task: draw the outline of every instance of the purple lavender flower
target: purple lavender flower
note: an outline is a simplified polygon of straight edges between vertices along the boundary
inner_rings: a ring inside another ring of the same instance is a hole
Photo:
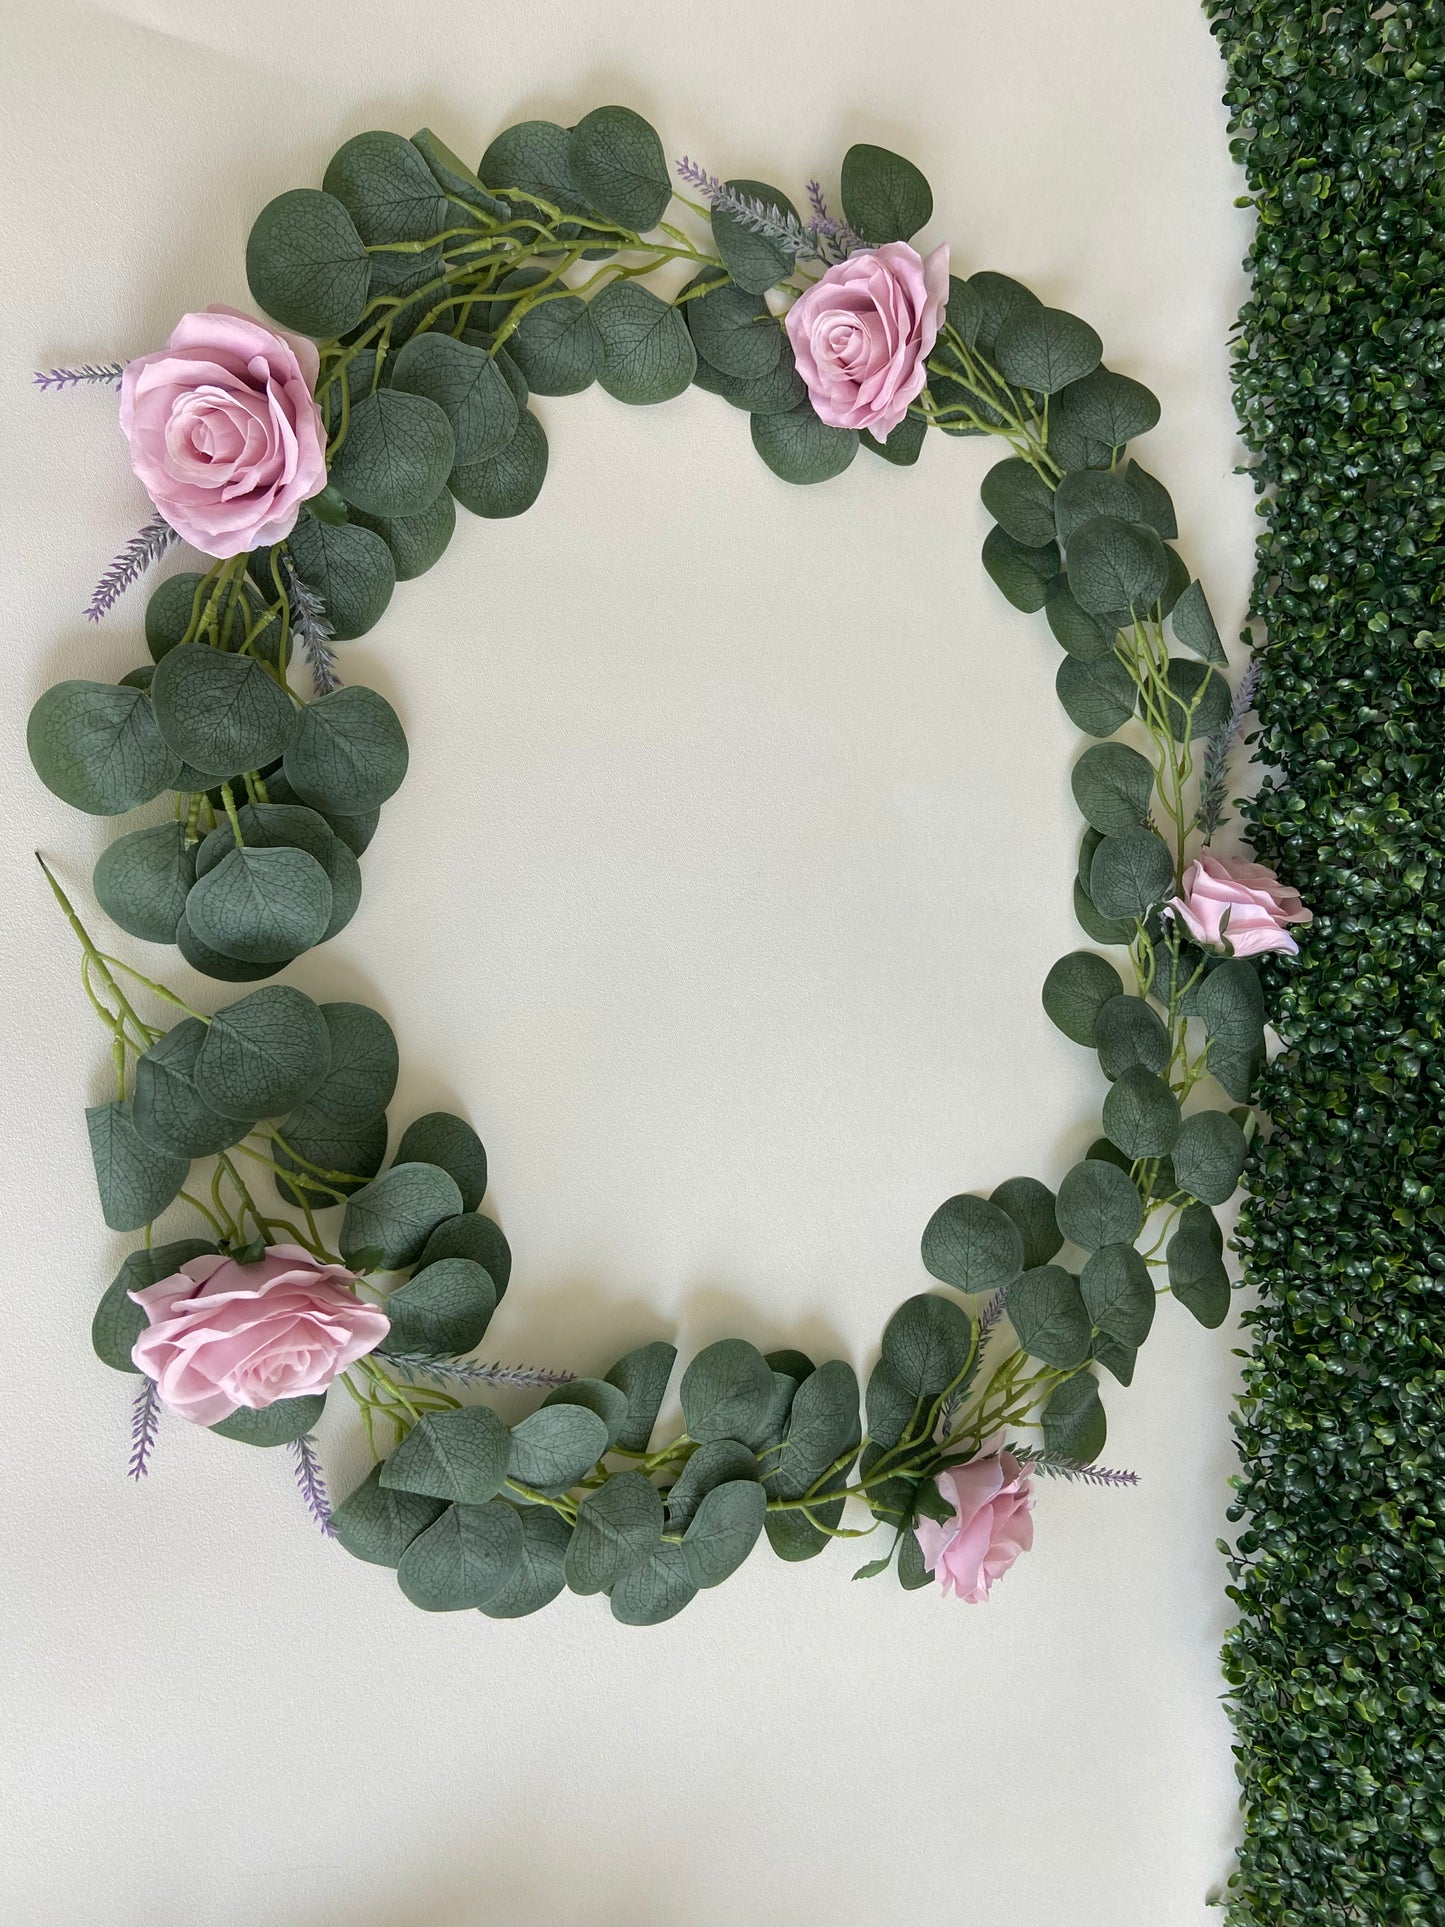
[[[292,1441],[292,1448],[296,1461],[295,1473],[296,1483],[311,1516],[324,1536],[334,1536],[329,1500],[324,1476],[311,1433]]]
[[[85,611],[88,620],[98,622],[114,605],[121,595],[164,555],[179,538],[160,515],[156,514],[127,544],[102,576]]]
[[[118,390],[124,365],[121,361],[103,365],[86,364],[76,368],[53,368],[47,371],[35,371],[32,378],[36,386],[46,392],[65,390],[78,386],[105,383]]]
[[[1009,1446],[1010,1450],[1020,1463],[1046,1476],[1062,1478],[1071,1482],[1078,1480],[1092,1485],[1113,1488],[1138,1486],[1140,1476],[1132,1470],[1119,1470],[1078,1461],[1025,1446]]]
[[[1200,800],[1195,823],[1208,842],[1224,820],[1230,754],[1241,735],[1245,721],[1252,709],[1259,673],[1259,658],[1254,656],[1247,666],[1234,697],[1229,714],[1224,724],[1208,741],[1201,773]]]
[[[806,225],[795,215],[785,214],[778,205],[729,187],[685,156],[675,169],[682,180],[704,196],[715,211],[726,212],[747,229],[767,239],[794,259],[817,260],[828,266],[866,245],[851,229],[822,213],[821,190],[816,182],[809,185],[816,218]]]
[[[300,642],[311,670],[314,694],[320,698],[341,686],[332,642],[334,630],[325,613],[325,605],[319,594],[303,582],[296,570],[288,552],[283,552],[281,559],[286,580],[293,632]]]
[[[131,1427],[131,1451],[127,1472],[127,1477],[137,1481],[148,1474],[150,1454],[154,1444],[159,1422],[160,1410],[155,1382],[147,1377],[143,1381],[133,1403]]]
[[[387,1366],[414,1379],[429,1380],[441,1385],[448,1384],[523,1387],[551,1387],[571,1382],[575,1375],[570,1372],[524,1366],[505,1366],[499,1363],[483,1364],[461,1358],[411,1354],[387,1354]]]

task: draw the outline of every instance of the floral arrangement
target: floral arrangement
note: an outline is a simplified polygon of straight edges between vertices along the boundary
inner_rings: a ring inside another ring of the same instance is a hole
[[[812,182],[806,219],[778,189],[681,164],[678,196],[656,132],[632,111],[609,105],[567,128],[532,120],[499,134],[473,171],[428,131],[348,140],[315,188],[282,193],[254,223],[247,278],[266,321],[219,306],[182,316],[165,347],[121,364],[48,371],[41,386],[116,385],[132,464],[155,513],[96,589],[94,618],[178,539],[204,563],[161,582],[144,612],[149,661],[116,682],[63,681],[35,704],[28,745],[41,780],[77,809],[118,816],[168,797],[164,818],[123,834],[95,864],[93,895],[119,929],[226,985],[258,982],[342,931],[361,897],[361,858],[408,766],[402,721],[376,692],[340,678],[337,649],[377,624],[396,586],[438,560],[463,509],[500,519],[530,508],[547,474],[547,435],[531,401],[600,385],[622,403],[658,405],[696,383],[747,413],[757,453],[787,483],[836,478],[862,449],[906,469],[929,437],[994,436],[1008,451],[983,476],[985,570],[1016,608],[1043,612],[1060,651],[1057,694],[1091,744],[1071,773],[1084,828],[1073,901],[1089,944],[1053,965],[1042,989],[1048,1017],[1100,1062],[1101,1135],[1054,1189],[1030,1176],[946,1199],[923,1230],[922,1264],[947,1292],[916,1292],[890,1317],[862,1396],[853,1365],[726,1338],[694,1356],[679,1379],[680,1427],[657,1436],[677,1353],[659,1339],[590,1378],[475,1359],[511,1277],[510,1248],[483,1204],[488,1159],[473,1127],[446,1112],[412,1120],[387,1160],[397,1043],[378,1012],[269,983],[207,1012],[94,941],[53,874],[46,874],[82,948],[82,986],[111,1035],[117,1093],[86,1113],[104,1221],[144,1237],[99,1302],[93,1338],[102,1361],[139,1378],[131,1471],[145,1471],[161,1411],[255,1446],[289,1445],[312,1516],[354,1556],[389,1567],[418,1606],[516,1617],[571,1591],[607,1594],[618,1621],[661,1622],[737,1569],[762,1534],[785,1561],[878,1533],[880,1549],[857,1572],[980,1602],[1031,1542],[1040,1477],[1134,1482],[1096,1464],[1107,1434],[1098,1370],[1128,1386],[1161,1296],[1217,1327],[1231,1297],[1216,1211],[1237,1189],[1255,1124],[1249,1097],[1265,1051],[1258,954],[1290,950],[1310,911],[1268,869],[1214,850],[1251,681],[1232,697],[1205,592],[1180,555],[1169,493],[1125,451],[1159,416],[1148,388],[1105,367],[1095,330],[998,273],[951,274],[948,248],[912,244],[933,213],[927,180],[900,155],[859,144],[842,161],[840,221]],[[333,1386],[356,1403],[377,1464],[332,1512],[311,1433]],[[505,1384],[546,1392],[516,1425],[460,1394]],[[195,1214],[197,1235],[154,1244],[155,1223],[178,1199]],[[682,261],[694,274],[672,300],[644,285],[647,273]]]

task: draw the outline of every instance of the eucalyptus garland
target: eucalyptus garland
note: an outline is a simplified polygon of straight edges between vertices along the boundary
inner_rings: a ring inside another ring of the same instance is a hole
[[[874,1538],[859,1572],[980,1601],[1031,1541],[1039,1475],[1131,1482],[1096,1464],[1107,1434],[1098,1370],[1128,1385],[1161,1296],[1217,1327],[1231,1301],[1219,1219],[1248,1158],[1265,1033],[1258,954],[1287,951],[1309,911],[1268,869],[1213,850],[1249,687],[1232,696],[1209,602],[1180,553],[1170,495],[1127,451],[1160,414],[1147,387],[1105,367],[1096,331],[999,273],[950,274],[947,249],[912,246],[934,209],[920,170],[876,145],[848,149],[837,218],[811,182],[804,212],[772,185],[668,166],[657,133],[630,109],[607,105],[570,128],[530,120],[497,135],[473,171],[430,132],[349,139],[314,187],[284,192],[260,213],[246,247],[249,286],[268,323],[221,308],[184,316],[165,347],[128,363],[47,373],[42,386],[116,383],[132,461],[156,513],[96,591],[95,615],[179,536],[205,563],[162,581],[145,610],[149,661],[118,682],[65,681],[36,703],[28,743],[41,780],[80,810],[117,816],[169,797],[165,818],[121,835],[95,865],[94,897],[120,929],[226,984],[260,981],[343,930],[359,902],[364,852],[408,766],[402,721],[379,693],[341,679],[338,648],[378,623],[396,586],[439,560],[462,509],[499,519],[529,510],[546,479],[548,440],[532,401],[600,385],[619,402],[653,406],[699,385],[746,414],[758,455],[786,483],[830,481],[862,451],[905,469],[937,438],[992,436],[1006,451],[984,474],[984,568],[1014,607],[1043,614],[1060,649],[1057,695],[1091,743],[1071,773],[1084,827],[1073,902],[1088,943],[1048,971],[1044,1010],[1100,1066],[1099,1138],[1054,1188],[1030,1176],[945,1200],[922,1232],[922,1265],[947,1291],[917,1291],[889,1319],[862,1396],[853,1364],[725,1338],[687,1361],[676,1392],[681,1420],[659,1428],[678,1356],[659,1338],[592,1378],[480,1363],[475,1356],[510,1281],[509,1245],[483,1204],[488,1161],[472,1126],[445,1112],[412,1120],[388,1157],[397,1044],[378,1012],[271,983],[206,1011],[95,942],[52,875],[82,948],[82,982],[112,1038],[117,1093],[86,1113],[105,1223],[144,1236],[100,1301],[93,1337],[104,1362],[139,1377],[133,1470],[145,1469],[161,1409],[252,1445],[290,1444],[312,1513],[355,1557],[389,1567],[418,1606],[516,1617],[571,1591],[607,1594],[618,1621],[655,1624],[734,1572],[762,1534],[783,1560],[810,1559],[835,1538]],[[332,1514],[310,1435],[333,1385],[354,1400],[378,1462]],[[458,1394],[517,1382],[547,1389],[518,1424]],[[179,1199],[195,1214],[195,1235],[154,1244],[153,1225]],[[646,282],[681,265],[690,278],[669,297]]]

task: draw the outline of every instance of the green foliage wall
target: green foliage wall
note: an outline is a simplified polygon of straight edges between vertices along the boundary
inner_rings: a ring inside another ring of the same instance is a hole
[[[1227,1910],[1234,1927],[1445,1922],[1445,1064],[1445,695],[1445,4],[1205,0],[1229,73],[1226,101],[1259,221],[1237,354],[1237,403],[1264,500],[1252,612],[1264,625],[1258,756],[1269,771],[1250,814],[1255,845],[1316,911],[1298,961],[1272,971],[1275,1024],[1287,1047],[1261,1090],[1275,1132],[1257,1154],[1241,1234],[1247,1274],[1260,1295],[1237,1427],[1244,1463],[1232,1594],[1241,1618],[1226,1650],[1245,1812],[1244,1848]]]

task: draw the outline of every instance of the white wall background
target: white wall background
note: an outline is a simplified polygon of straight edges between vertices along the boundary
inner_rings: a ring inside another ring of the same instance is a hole
[[[167,1426],[147,1484],[124,1480],[128,1387],[90,1357],[87,1321],[126,1244],[100,1228],[80,1109],[105,1084],[106,1052],[30,849],[41,846],[80,895],[112,827],[69,813],[31,778],[21,744],[27,707],[59,675],[118,676],[142,657],[140,596],[95,632],[78,619],[98,571],[145,515],[105,393],[32,394],[29,367],[144,352],[186,307],[247,302],[242,248],[253,213],[361,128],[432,126],[468,157],[509,121],[621,99],[653,117],[670,151],[798,187],[860,137],[898,146],[928,172],[957,268],[1009,270],[1100,327],[1111,363],[1151,382],[1166,413],[1141,455],[1169,484],[1226,634],[1243,615],[1253,518],[1230,415],[1226,347],[1248,232],[1226,150],[1220,67],[1194,0],[679,5],[653,0],[289,0],[6,0],[4,464],[3,890],[5,1443],[0,1917],[37,1927],[871,1927],[932,1917],[999,1927],[1202,1927],[1234,1841],[1234,1790],[1219,1675],[1233,1342],[1165,1304],[1131,1392],[1109,1384],[1110,1459],[1143,1473],[1135,1495],[1047,1488],[1034,1551],[984,1610],[849,1582],[850,1549],[789,1569],[760,1552],[737,1579],[654,1632],[615,1628],[600,1601],[568,1599],[524,1623],[425,1615],[307,1528],[285,1461]],[[393,1119],[442,1103],[468,1111],[484,1134],[518,1270],[488,1350],[591,1370],[657,1333],[834,1348],[866,1367],[890,1308],[922,1284],[916,1239],[940,1199],[1026,1170],[1055,1180],[1087,1141],[1102,1089],[1092,1059],[1051,1032],[1037,1001],[1047,964],[1078,941],[1068,907],[1077,831],[1066,775],[1079,743],[1052,696],[1056,652],[1041,622],[1007,609],[980,570],[982,446],[941,444],[908,474],[863,456],[831,486],[790,491],[752,455],[745,419],[698,390],[662,410],[626,410],[600,393],[542,404],[553,460],[541,504],[519,523],[462,522],[451,551],[344,660],[404,713],[414,768],[365,862],[366,901],[344,938],[291,973],[314,994],[372,999],[398,1028],[405,1072]],[[361,1462],[341,1411],[323,1441],[342,1492]]]

